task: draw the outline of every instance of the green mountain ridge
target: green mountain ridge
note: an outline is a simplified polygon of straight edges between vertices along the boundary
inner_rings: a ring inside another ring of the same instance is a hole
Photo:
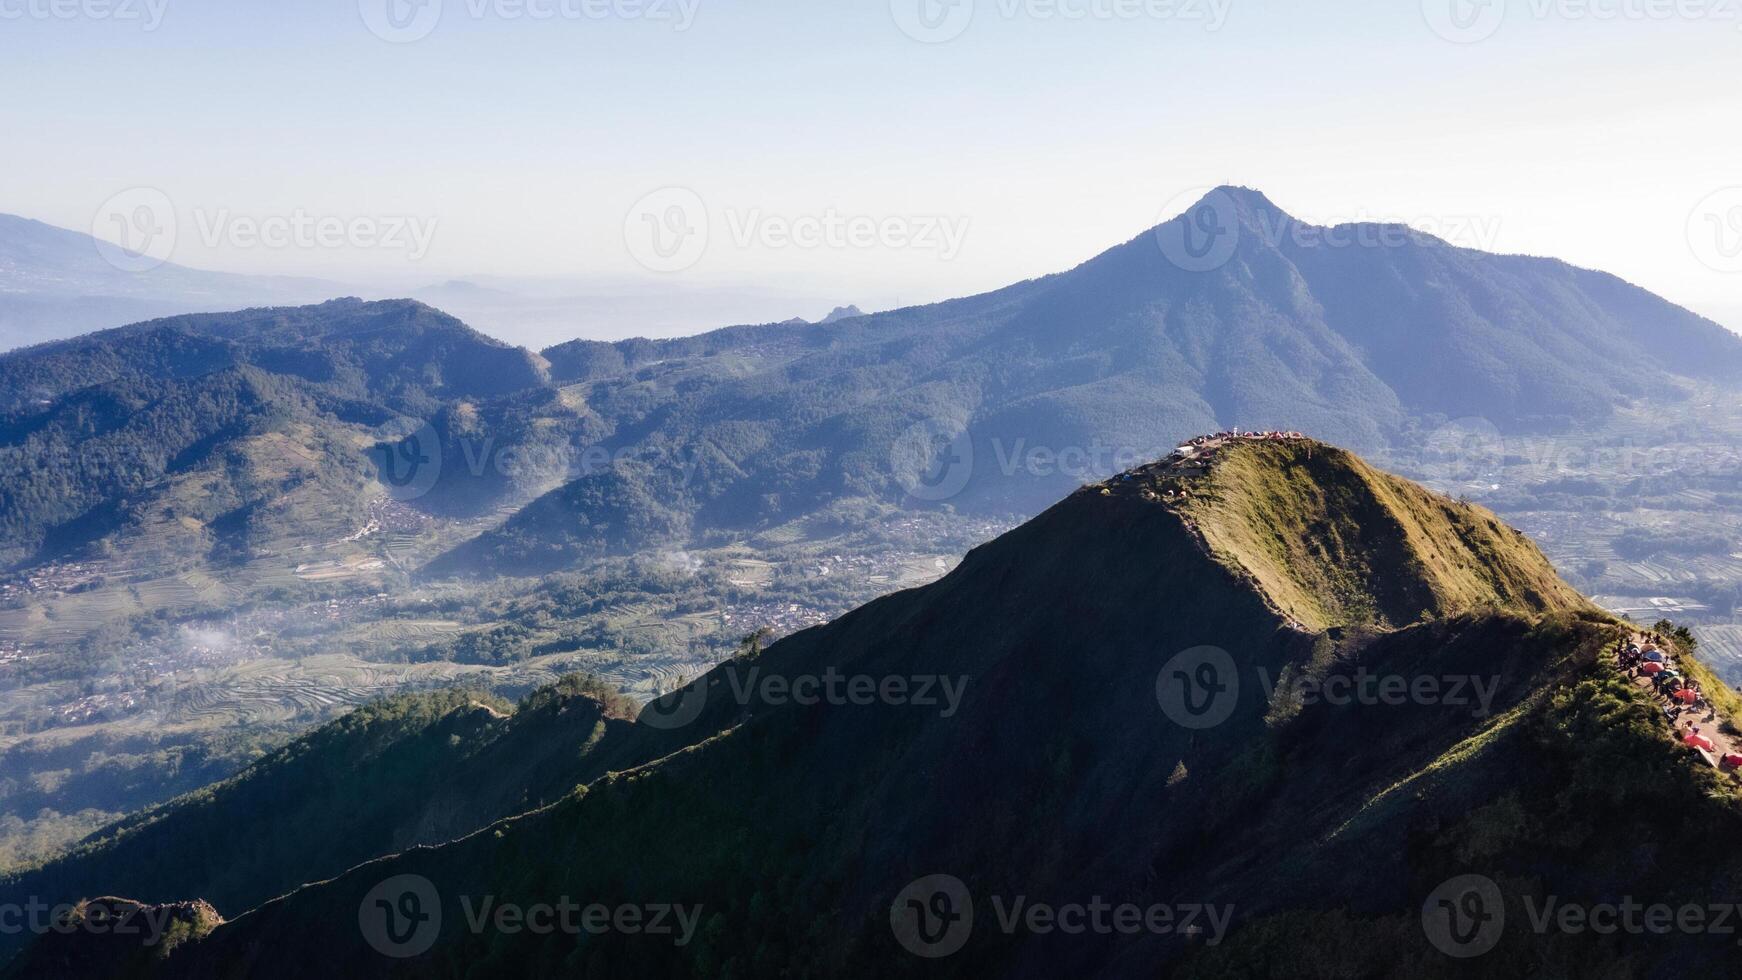
[[[305,736],[226,780],[120,821],[43,867],[7,876],[0,884],[0,900],[22,905],[32,896],[55,903],[116,892],[157,904],[195,893],[221,908],[251,908],[311,880],[329,877],[383,853],[447,842],[510,815],[540,806],[605,773],[641,762],[665,746],[638,747],[630,736],[636,705],[586,679],[574,677],[531,693],[517,706],[466,688],[403,696],[369,704]]]
[[[1742,868],[1723,846],[1742,826],[1737,793],[1673,742],[1662,714],[1616,673],[1608,652],[1625,631],[1560,583],[1534,546],[1489,514],[1376,472],[1349,453],[1305,441],[1226,443],[1204,471],[1174,461],[1084,489],[971,555],[944,580],[879,601],[720,667],[642,712],[635,737],[667,739],[654,760],[591,780],[560,800],[445,845],[387,856],[244,912],[123,975],[197,977],[389,974],[395,976],[1131,975],[1460,976],[1472,965],[1443,955],[1424,933],[1421,906],[1442,882],[1472,873],[1494,880],[1519,923],[1527,896],[1593,903],[1625,892],[1667,901],[1720,893]],[[1511,927],[1478,966],[1486,976],[1719,976],[1734,952],[1721,938],[1539,934]],[[1233,908],[1231,933],[1084,935],[997,928],[991,898],[1017,895],[1048,902],[1202,903]],[[570,895],[587,902],[701,906],[692,942],[612,930],[600,935],[469,929],[465,912],[483,897],[526,905]],[[980,914],[960,950],[939,959],[911,955],[890,920],[899,895],[939,874],[962,881]],[[358,925],[378,888],[407,874],[429,881],[444,915],[427,951],[389,959]],[[1418,680],[1474,679],[1482,697],[1368,701],[1302,697],[1303,685],[1366,674]],[[1212,647],[1235,673],[1220,723],[1201,723],[1167,697],[1171,676]],[[826,676],[935,681],[932,699],[795,702],[790,685]],[[45,935],[11,969],[97,976],[84,937]]]

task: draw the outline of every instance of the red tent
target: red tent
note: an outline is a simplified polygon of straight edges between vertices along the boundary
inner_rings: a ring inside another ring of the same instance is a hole
[[[1697,699],[1697,693],[1690,689],[1685,688],[1675,692],[1671,697],[1676,700],[1689,705],[1693,704]]]
[[[1654,675],[1664,670],[1664,666],[1660,663],[1652,662],[1646,662],[1640,668],[1642,672],[1648,675]]]
[[[1701,748],[1710,751],[1714,749],[1714,743],[1705,737],[1693,732],[1689,732],[1683,739],[1684,743],[1690,746]]]
[[[1732,753],[1724,756],[1722,762],[1726,768],[1742,768],[1742,754]]]

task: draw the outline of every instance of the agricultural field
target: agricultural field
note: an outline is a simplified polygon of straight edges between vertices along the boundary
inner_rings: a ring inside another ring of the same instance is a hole
[[[1742,676],[1742,625],[1712,625],[1695,627],[1694,631],[1700,643],[1699,649],[1702,658],[1727,678]]]
[[[934,516],[896,513],[876,525],[840,534],[837,525],[798,524],[718,547],[607,559],[549,578],[419,582],[410,574],[438,549],[428,538],[465,533],[456,525],[415,518],[378,501],[364,524],[328,541],[279,551],[261,550],[220,571],[205,567],[51,569],[0,597],[0,753],[17,788],[0,785],[0,854],[41,856],[42,848],[74,839],[100,817],[134,810],[227,774],[289,739],[374,697],[441,686],[474,685],[512,698],[570,672],[591,673],[634,698],[650,699],[733,654],[743,636],[764,631],[776,637],[819,624],[883,593],[928,582],[947,572],[969,548],[1000,533],[1016,520],[949,523]],[[113,765],[125,766],[125,779],[102,774]]]

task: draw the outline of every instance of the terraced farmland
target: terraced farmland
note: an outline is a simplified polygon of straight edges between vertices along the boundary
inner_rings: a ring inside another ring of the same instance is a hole
[[[1696,627],[1694,631],[1700,642],[1700,657],[1713,667],[1726,682],[1734,686],[1742,683],[1742,625],[1713,625]]]

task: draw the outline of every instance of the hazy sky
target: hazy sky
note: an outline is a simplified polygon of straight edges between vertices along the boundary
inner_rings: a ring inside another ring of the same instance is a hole
[[[472,274],[645,278],[670,285],[734,284],[830,295],[871,308],[956,296],[1068,267],[1149,227],[1209,184],[1246,183],[1303,219],[1406,221],[1473,247],[1556,256],[1611,271],[1742,329],[1742,4],[1729,0],[820,0],[422,0],[30,0],[0,1],[0,209],[88,232],[148,206],[173,210],[175,261],[204,268],[418,281]]]

